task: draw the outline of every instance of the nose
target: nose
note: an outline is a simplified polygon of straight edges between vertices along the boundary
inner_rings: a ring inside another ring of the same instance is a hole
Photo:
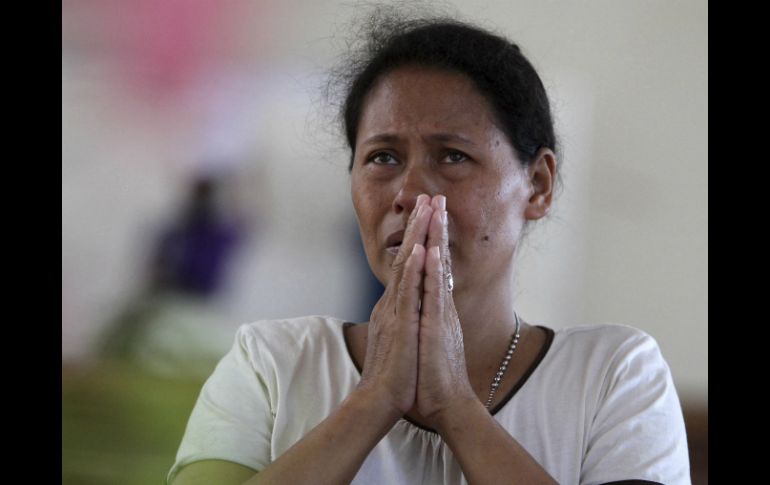
[[[404,214],[406,220],[416,205],[417,197],[423,193],[433,197],[434,194],[439,193],[434,181],[428,169],[420,167],[421,164],[412,164],[405,169],[402,178],[401,186],[393,202],[393,208],[396,214]]]

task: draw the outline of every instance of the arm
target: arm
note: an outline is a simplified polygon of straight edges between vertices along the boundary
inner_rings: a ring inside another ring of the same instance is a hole
[[[437,430],[448,445],[457,459],[469,484],[504,484],[518,483],[530,485],[541,484],[554,484],[558,483],[488,412],[479,399],[472,399],[448,408],[437,421]]]
[[[240,484],[252,477],[257,472],[252,468],[229,461],[212,459],[194,462],[181,469],[171,484],[172,485],[205,485],[213,483],[222,484]]]
[[[393,265],[393,277],[372,313],[369,326],[367,353],[361,380],[358,386],[336,411],[246,484],[262,483],[325,484],[350,483],[371,451],[401,417],[414,404],[417,375],[417,333],[419,322],[419,294],[425,255],[424,249],[418,241],[424,241],[430,214],[429,207],[421,207],[412,211],[401,249]],[[424,203],[428,196],[421,196]]]
[[[430,248],[425,265],[423,304],[421,309],[419,374],[417,397],[418,411],[440,434],[458,461],[469,484],[519,483],[528,485],[557,483],[524,448],[497,423],[478,399],[469,382],[463,349],[462,330],[445,274],[451,271],[446,206],[446,199],[440,194],[432,200],[436,205],[430,227],[428,244]]]
[[[214,458],[229,457],[231,465],[219,466],[220,475],[213,475],[211,464],[199,466],[186,474],[192,477],[196,469],[210,478],[208,483],[242,483],[242,463],[259,472],[244,483],[347,483],[353,480],[369,453],[413,404],[417,377],[417,332],[419,321],[419,289],[421,282],[420,270],[424,263],[424,249],[419,243],[410,244],[412,240],[424,240],[430,211],[413,211],[400,253],[393,265],[394,275],[372,313],[369,325],[367,355],[361,380],[356,389],[336,409],[285,452],[273,460],[271,446],[274,421],[266,375],[271,373],[262,369],[265,365],[259,358],[261,344],[250,337],[244,326],[233,350],[222,361],[206,384],[194,409],[174,466],[169,473],[170,481],[184,474],[177,472],[183,463],[200,463]],[[184,481],[173,481],[174,485],[200,483],[201,477]]]
[[[258,472],[248,467],[224,460],[205,460],[192,463],[181,470],[171,485],[220,484],[268,484],[272,483],[323,484],[350,483],[370,452],[401,416],[396,409],[390,408],[385,399],[367,390],[357,389],[343,402],[340,407],[266,468]]]
[[[181,470],[171,485],[189,485],[209,483],[226,484],[307,483],[317,484],[350,483],[371,451],[402,415],[397,410],[391,407],[383,397],[366,390],[358,389],[347,397],[340,407],[266,468],[258,472],[248,467],[224,460],[205,460],[192,463]]]
[[[389,405],[385,399],[374,392],[358,389],[348,396],[339,408],[266,468],[244,484],[292,483],[297,484],[327,484],[350,483],[353,479],[370,452],[400,418],[401,414]]]

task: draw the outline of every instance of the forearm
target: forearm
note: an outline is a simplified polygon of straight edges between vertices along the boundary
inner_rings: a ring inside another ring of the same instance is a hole
[[[330,415],[267,467],[244,484],[270,484],[274,483],[311,484],[346,484],[351,482],[370,452],[399,419],[400,415],[396,412],[374,393],[357,389]]]
[[[480,401],[473,399],[453,409],[440,418],[440,425],[437,430],[448,445],[458,461],[469,484],[558,484],[538,462],[492,417]]]

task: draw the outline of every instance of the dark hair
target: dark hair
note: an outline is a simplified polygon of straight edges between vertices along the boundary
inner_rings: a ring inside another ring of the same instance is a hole
[[[540,149],[546,147],[558,154],[557,143],[548,99],[544,86],[534,68],[521,52],[517,45],[500,36],[478,27],[449,18],[403,19],[396,12],[379,9],[363,25],[364,45],[348,64],[345,73],[337,76],[345,79],[345,99],[341,106],[340,116],[351,155],[348,171],[352,170],[358,126],[364,102],[367,95],[379,79],[396,68],[406,65],[416,65],[449,70],[463,74],[470,78],[483,96],[490,102],[500,129],[506,134],[518,157],[525,166],[532,163]]]

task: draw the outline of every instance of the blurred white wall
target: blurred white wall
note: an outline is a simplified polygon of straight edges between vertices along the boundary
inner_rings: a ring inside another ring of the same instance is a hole
[[[104,39],[114,38],[98,28],[99,12],[94,2],[63,3],[62,112],[62,251],[63,359],[86,355],[102,324],[138,286],[150,230],[174,209],[186,178],[207,152],[228,154],[243,174],[238,190],[243,206],[265,210],[264,232],[239,254],[227,295],[215,303],[211,320],[228,337],[239,323],[257,319],[322,313],[351,319],[362,280],[351,268],[350,226],[355,220],[350,206],[346,152],[323,121],[319,90],[325,69],[333,63],[339,26],[354,12],[353,1],[226,2],[229,43],[208,54],[209,71],[192,70],[191,80],[171,97],[138,95],[114,60],[124,47],[104,47]],[[702,1],[612,1],[568,2],[504,0],[446,2],[469,19],[504,32],[520,46],[538,70],[550,94],[563,147],[565,191],[557,201],[553,217],[536,230],[520,258],[517,305],[528,320],[555,328],[605,322],[625,323],[643,329],[659,340],[684,402],[707,402],[708,356],[707,277],[707,90],[707,3]]]

